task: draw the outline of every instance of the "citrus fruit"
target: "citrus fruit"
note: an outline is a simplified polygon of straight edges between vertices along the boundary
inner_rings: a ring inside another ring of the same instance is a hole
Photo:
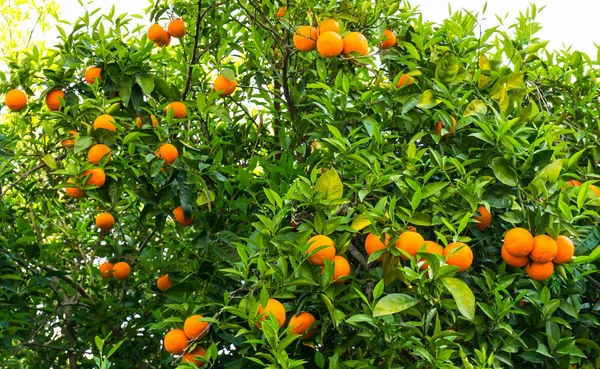
[[[115,279],[120,280],[124,280],[128,278],[131,274],[131,269],[128,263],[124,262],[119,262],[113,265],[113,275]]]
[[[173,210],[173,214],[175,221],[185,227],[192,225],[194,221],[194,215],[192,214],[190,218],[186,219],[184,213],[183,207],[179,206]]]
[[[56,111],[60,109],[61,103],[60,99],[64,100],[65,96],[64,92],[60,90],[52,90],[46,95],[45,102],[48,108],[52,111]]]
[[[180,38],[184,37],[187,33],[186,26],[185,22],[181,19],[173,19],[168,25],[167,31],[171,36],[176,38]]]
[[[149,41],[154,41],[159,38],[164,37],[164,28],[158,24],[152,24],[148,29],[147,33],[147,37]]]
[[[277,14],[276,14],[278,18],[281,18],[285,16],[287,11],[287,6],[283,6],[278,9]]]
[[[436,124],[436,132],[437,134],[441,134],[444,123],[442,120],[439,120]],[[448,131],[452,133],[453,132],[455,131],[457,122],[456,123],[456,119],[452,116],[451,115],[452,124]]]
[[[150,116],[152,127],[157,127],[158,123],[158,122],[157,118],[153,115]],[[136,120],[136,127],[141,129],[143,126],[143,121],[141,117],[138,117]]]
[[[481,231],[486,230],[484,229],[488,228],[492,221],[492,216],[485,206],[480,206],[477,212],[481,215],[472,217],[479,222],[475,226]]]
[[[533,246],[533,237],[529,231],[523,228],[516,227],[510,230],[505,234],[504,239],[504,244],[507,252],[514,256],[520,257],[529,255],[532,250]]]
[[[154,39],[154,42],[156,46],[160,47],[169,46],[171,41],[171,36],[167,31],[163,29],[159,36]]]
[[[93,128],[94,130],[101,129],[106,129],[112,131],[116,131],[115,121],[113,117],[107,114],[103,114],[96,118],[93,124]]]
[[[443,247],[436,243],[437,242],[429,241],[425,241],[425,248],[424,252],[431,254],[443,255]],[[425,270],[429,267],[427,263],[424,258],[420,258],[422,263],[420,267],[420,270]]]
[[[65,187],[65,191],[67,195],[68,196],[72,198],[81,198],[85,196],[85,192],[79,188],[74,185],[75,182],[71,177],[67,182],[73,184],[73,186],[69,187]]]
[[[171,164],[176,160],[178,156],[178,151],[177,149],[174,145],[167,143],[163,144],[162,144],[156,152],[156,156],[164,160],[169,164]]]
[[[203,366],[204,362],[199,359],[195,358],[198,357],[202,357],[206,356],[206,350],[202,347],[198,346],[192,351],[185,354],[184,354],[182,362],[185,363],[192,363],[199,367]]]
[[[288,324],[291,333],[301,335],[303,339],[308,339],[314,336],[317,328],[316,323],[316,319],[311,313],[305,312],[301,312],[291,318]]]
[[[553,260],[557,253],[557,245],[556,241],[549,236],[545,235],[538,235],[533,238],[533,247],[529,256],[534,262],[539,263],[545,263],[549,262]]]
[[[64,148],[71,148],[75,146],[75,140],[73,139],[64,139],[66,140],[61,140],[61,146]],[[73,130],[70,130],[69,135],[74,138],[77,136],[78,132]]]
[[[164,346],[166,351],[173,355],[180,355],[184,352],[188,345],[188,338],[182,329],[173,329],[166,334],[164,338]]]
[[[416,256],[418,250],[425,244],[425,240],[419,233],[410,231],[406,231],[401,234],[398,239],[395,243],[395,247],[406,252],[412,257]],[[401,255],[402,259],[406,260],[410,259],[406,255],[402,253]]]
[[[108,279],[113,278],[113,264],[107,261],[100,265],[99,268],[101,275],[103,279]]]
[[[332,278],[333,284],[339,284],[343,283],[347,280],[338,278],[349,276],[351,273],[351,269],[350,265],[348,261],[345,257],[339,255],[335,255],[332,261],[333,262],[334,272]],[[324,265],[321,269],[324,270]]]
[[[353,52],[357,52],[363,55],[368,55],[369,51],[368,50],[368,44],[367,40],[364,35],[358,32],[350,32],[344,36],[343,41],[343,52],[347,55]]]
[[[523,256],[517,257],[512,255],[507,251],[505,246],[502,246],[501,251],[501,255],[502,259],[506,262],[506,264],[513,267],[520,268],[526,266],[529,262],[529,257],[527,256]]]
[[[169,279],[169,274],[164,274],[166,275],[160,276],[157,280],[157,286],[161,291],[165,291],[172,287],[171,283]]]
[[[19,111],[25,108],[27,104],[27,97],[24,92],[19,90],[13,89],[8,92],[5,97],[5,103],[8,108],[12,111]]]
[[[260,320],[256,323],[259,328],[261,327],[261,322],[268,318],[270,313],[274,315],[277,321],[280,329],[285,323],[286,319],[286,313],[285,308],[277,299],[269,298],[266,307],[259,305],[258,314]]]
[[[110,161],[111,155],[111,151],[109,147],[103,144],[96,144],[91,147],[88,152],[88,160],[93,164],[98,164],[107,154],[108,156],[108,161]]]
[[[308,241],[309,246],[306,253],[310,255],[316,249],[320,248],[320,250],[307,258],[310,264],[324,266],[324,260],[328,259],[333,261],[336,253],[336,248],[334,243],[332,239],[326,236],[322,235],[318,235],[311,237]]]
[[[414,79],[410,75],[402,74],[396,86],[398,88],[400,88],[404,86],[410,85],[414,83]]]
[[[317,31],[314,27],[306,26],[300,26],[296,31],[293,37],[293,42],[295,46],[299,51],[303,52],[307,52],[311,51],[315,49],[318,36]]]
[[[338,56],[342,52],[344,44],[340,35],[332,31],[322,32],[319,37],[316,44],[317,50],[321,56],[328,58],[332,58]]]
[[[390,48],[396,44],[396,36],[391,30],[387,29],[384,32],[383,36],[385,37],[381,44],[381,49],[386,49]]]
[[[560,235],[556,238],[557,249],[557,253],[553,260],[552,260],[554,264],[561,264],[570,262],[574,254],[574,245],[572,241],[568,237]]]
[[[107,231],[113,228],[114,226],[115,220],[113,216],[109,213],[101,213],[96,216],[95,221],[96,227],[102,230],[103,231]]]
[[[228,78],[221,74],[215,79],[214,84],[214,89],[218,92],[220,96],[224,97],[232,94],[235,90],[237,85],[235,80],[229,80]]]
[[[102,69],[98,67],[91,67],[86,70],[86,71],[84,75],[84,78],[88,84],[94,84],[96,79],[100,81],[102,80],[101,75]]]
[[[204,337],[208,333],[208,329],[209,323],[201,320],[203,319],[203,315],[192,315],[185,320],[183,329],[186,335],[190,339],[200,339]]]
[[[95,168],[93,169],[87,170],[83,172],[83,177],[90,177],[85,181],[85,186],[96,186],[100,187],[104,185],[106,180],[106,176],[103,170],[99,168]]]
[[[318,33],[319,37],[326,32],[333,32],[338,34],[339,35],[340,33],[340,29],[339,24],[336,20],[332,19],[324,19],[320,24],[318,29]]]
[[[458,272],[463,272],[467,270],[471,265],[473,261],[473,254],[471,248],[465,244],[461,242],[452,242],[444,249],[443,254],[446,258],[446,263],[449,265],[453,265],[459,267]]]
[[[186,106],[184,103],[180,102],[172,102],[166,107],[166,111],[167,113],[171,110],[173,110],[173,118],[178,119],[186,118],[187,117]]]
[[[379,250],[385,249],[389,243],[391,236],[385,233],[385,242],[382,242],[380,236],[376,236],[375,234],[371,232],[367,236],[365,240],[365,250],[368,256]],[[379,257],[380,262],[383,258],[383,255]]]
[[[540,263],[532,262],[526,266],[526,272],[529,277],[534,280],[539,281],[543,281],[551,277],[554,270],[554,263],[550,261],[551,262]]]

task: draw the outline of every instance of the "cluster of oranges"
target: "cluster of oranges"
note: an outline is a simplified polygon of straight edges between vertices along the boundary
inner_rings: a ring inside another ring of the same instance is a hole
[[[555,264],[561,264],[569,262],[572,258],[574,254],[574,244],[567,236],[558,236],[556,240],[547,235],[538,235],[534,237],[527,229],[521,228],[513,228],[506,233],[501,251],[501,256],[507,265],[518,268],[526,267],[526,273],[532,280],[543,281],[551,277],[554,271]]]
[[[203,315],[192,315],[185,320],[183,329],[173,329],[166,334],[164,338],[164,346],[166,351],[173,355],[181,355],[187,350],[190,345],[190,341],[197,340],[202,340],[207,334],[209,330],[209,323],[203,320]],[[192,363],[198,366],[204,365],[204,362],[197,358],[206,356],[206,350],[200,346],[196,346],[194,349],[184,354],[182,361],[185,363]]]
[[[333,264],[334,272],[332,278],[333,283],[336,284],[344,283],[346,279],[351,273],[351,268],[349,262],[344,256],[336,255],[336,247],[332,239],[324,235],[317,235],[310,238],[308,241],[309,246],[306,252],[309,255],[308,260],[310,264],[320,266],[323,272],[326,259],[331,261]]]
[[[300,312],[291,318],[288,324],[291,334],[301,335],[303,339],[308,339],[314,336],[317,330],[316,319],[310,312]],[[282,328],[286,321],[286,310],[282,303],[275,299],[269,298],[266,306],[259,305],[257,315],[258,313],[259,321],[255,324],[260,328],[262,328],[262,323],[271,313],[276,318],[279,328]]]
[[[147,32],[147,36],[148,40],[153,41],[157,47],[162,47],[170,45],[171,37],[180,38],[184,37],[187,34],[186,25],[184,21],[180,19],[172,19],[168,25],[167,30],[158,24],[154,24],[149,28]]]
[[[102,278],[107,279],[114,278],[118,280],[124,280],[128,278],[131,274],[131,270],[130,265],[126,262],[118,262],[114,264],[107,261],[100,265],[99,267]]]

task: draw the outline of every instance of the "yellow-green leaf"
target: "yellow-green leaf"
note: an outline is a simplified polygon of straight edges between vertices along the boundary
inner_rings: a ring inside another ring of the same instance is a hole
[[[485,115],[487,113],[488,109],[486,104],[481,100],[474,100],[469,103],[469,104],[465,109],[463,116],[481,115]]]
[[[51,154],[46,154],[43,158],[44,163],[50,168],[53,170],[57,170],[58,168],[56,161],[53,155]]]
[[[455,80],[459,71],[459,66],[458,61],[456,57],[453,53],[449,52],[444,55],[440,60],[437,65],[435,73],[436,79],[445,84],[449,84]]]
[[[429,109],[437,105],[442,101],[440,100],[435,98],[435,96],[432,90],[428,90],[424,91],[419,100],[417,107],[424,109]]]
[[[365,214],[359,214],[359,215],[355,217],[351,225],[351,227],[357,231],[359,231],[365,228],[370,225],[371,225],[371,223]]]
[[[491,97],[498,100],[502,98],[502,95],[509,91],[513,89],[520,88],[523,82],[524,74],[525,73],[520,72],[516,73],[511,73],[498,79],[494,85],[491,92]]]
[[[343,194],[343,184],[336,170],[332,168],[319,177],[315,186],[315,190],[318,192],[321,192],[325,194],[327,200],[332,200],[341,198]]]

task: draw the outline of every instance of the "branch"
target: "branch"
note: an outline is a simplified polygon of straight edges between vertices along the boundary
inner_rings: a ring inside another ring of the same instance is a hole
[[[73,349],[64,347],[59,347],[50,345],[35,343],[37,342],[28,342],[22,345],[28,346],[32,346],[50,349],[60,351],[65,351],[70,353],[74,353],[85,354],[86,352],[87,351]]]
[[[190,60],[190,64],[188,65],[186,77],[185,87],[182,96],[182,100],[186,101],[185,100],[190,91],[191,87],[191,82],[193,65],[197,55],[198,48],[199,34],[201,22],[204,16],[201,12],[202,6],[202,0],[198,0],[197,19],[195,29],[193,51],[192,56]]]
[[[348,245],[348,250],[353,257],[357,260],[364,269],[369,270],[369,268],[367,260],[363,254],[354,246],[352,242]]]
[[[22,174],[20,176],[16,181],[8,185],[4,191],[0,194],[0,198],[4,197],[5,194],[13,187],[31,174],[44,167],[48,165],[46,163],[42,161],[42,162],[33,168]],[[57,157],[55,160],[59,161],[65,158],[67,154],[66,153]]]
[[[146,247],[150,240],[152,238],[156,231],[156,229],[154,229],[146,238],[142,243],[139,248],[138,253],[141,253],[145,247]]]
[[[71,284],[74,284],[76,289],[81,296],[92,301],[94,301],[94,300],[87,292],[83,287],[83,286],[76,282],[68,275],[58,275],[57,277]],[[44,266],[43,269],[47,271],[55,272],[59,272],[59,270],[50,266]]]

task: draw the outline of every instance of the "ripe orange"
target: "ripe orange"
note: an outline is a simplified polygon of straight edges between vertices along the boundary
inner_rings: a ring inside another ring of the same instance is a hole
[[[168,28],[167,30],[169,34],[173,37],[177,38],[181,38],[185,36],[187,33],[186,26],[185,22],[181,19],[174,19],[168,24]]]
[[[453,265],[459,267],[458,272],[463,272],[467,270],[471,265],[473,261],[473,254],[471,248],[467,245],[461,242],[452,242],[444,249],[443,254],[446,258],[446,263],[449,265]]]
[[[72,198],[81,198],[85,196],[85,192],[74,185],[72,186],[74,187],[65,187],[65,191],[67,195],[68,196]],[[69,183],[75,183],[73,179],[71,178],[66,182]]]
[[[167,333],[164,338],[164,346],[166,351],[173,355],[181,355],[185,350],[188,346],[188,338],[185,334],[183,330],[179,329],[173,329]]]
[[[5,103],[8,108],[12,111],[19,111],[25,108],[27,104],[27,97],[24,92],[19,90],[13,89],[8,92],[5,97]]]
[[[332,58],[338,56],[342,52],[344,44],[342,39],[340,35],[332,31],[322,32],[319,37],[316,44],[319,54],[327,58]]]
[[[311,313],[305,312],[301,312],[291,318],[288,324],[291,333],[304,336],[301,339],[308,339],[314,336],[316,333],[317,328],[316,323],[316,319]]]
[[[47,95],[45,101],[46,104],[51,111],[55,111],[60,109],[61,104],[60,99],[62,98],[64,101],[65,95],[64,91],[58,90],[51,90]]]
[[[61,146],[64,148],[70,148],[74,147],[75,143],[75,140],[73,139],[66,139],[61,141]],[[73,130],[70,130],[69,134],[73,138],[77,136],[78,132]]]
[[[570,262],[574,254],[574,245],[572,241],[568,237],[560,235],[556,238],[557,249],[557,253],[553,260],[552,260],[554,264],[561,264]]]
[[[510,230],[505,234],[504,239],[504,244],[507,252],[514,256],[520,257],[529,255],[532,250],[533,246],[533,237],[529,231],[523,228],[518,227]]]
[[[88,154],[88,160],[93,164],[97,164],[103,159],[105,155],[108,155],[108,161],[110,161],[111,155],[111,151],[109,147],[103,144],[96,144],[89,149]]]
[[[425,252],[431,254],[443,255],[443,247],[436,243],[437,242],[429,241],[425,241]],[[423,263],[420,268],[420,270],[426,270],[428,267],[428,265],[424,258],[420,259]]]
[[[395,45],[397,40],[395,35],[391,30],[387,29],[384,32],[383,36],[385,37],[381,44],[381,49],[387,49]]]
[[[215,79],[214,84],[214,89],[218,92],[220,96],[224,97],[229,95],[233,93],[235,90],[237,85],[235,80],[230,80],[226,77],[221,74]]]
[[[312,255],[308,257],[309,264],[324,266],[324,260],[327,259],[333,261],[336,253],[336,248],[334,243],[332,239],[324,235],[318,235],[311,237],[308,241],[309,246],[306,253],[310,255],[315,249],[322,248]]]
[[[192,225],[194,221],[194,215],[192,214],[190,218],[186,219],[185,218],[184,211],[181,205],[173,210],[173,213],[175,221],[185,227]]]
[[[293,42],[295,46],[299,51],[304,52],[308,52],[313,50],[316,48],[316,44],[318,37],[317,31],[314,27],[306,26],[300,26],[296,31],[293,37]]]
[[[400,88],[404,86],[413,84],[414,82],[414,78],[411,76],[404,74],[403,74],[398,81],[397,85],[395,86],[398,88]]]
[[[410,256],[415,257],[419,249],[425,244],[425,240],[419,233],[410,231],[406,231],[401,234],[398,239],[395,243],[395,247],[399,249],[407,252]],[[403,260],[408,260],[409,258],[403,254],[401,256]]]
[[[436,132],[437,134],[441,134],[443,126],[443,122],[444,121],[440,120],[436,123]],[[452,125],[449,130],[449,132],[454,132],[457,124],[456,119],[452,116],[451,115]]]
[[[541,263],[532,262],[526,266],[526,272],[529,277],[534,280],[543,281],[551,277],[554,270],[554,263],[550,261],[551,262]]]
[[[171,288],[172,287],[171,283],[169,279],[169,274],[165,274],[157,279],[157,286],[161,291],[165,291]]]
[[[336,20],[332,19],[327,19],[323,21],[322,21],[319,26],[318,33],[319,37],[326,32],[333,32],[338,34],[339,35],[340,33],[340,29],[339,24]]]
[[[96,216],[95,222],[96,226],[96,227],[102,230],[103,231],[107,231],[113,228],[114,226],[115,220],[113,216],[109,213],[101,213]]]
[[[195,358],[198,357],[202,357],[206,356],[206,350],[202,347],[198,346],[192,351],[185,354],[182,361],[184,363],[192,363],[199,367],[203,366],[204,362],[199,359]]]
[[[589,187],[588,188],[592,190],[597,197],[600,197],[600,188],[596,187],[598,186],[593,185],[589,185]]]
[[[158,24],[154,24],[149,27],[149,28],[147,32],[147,37],[149,41],[155,41],[155,40],[164,36],[164,28]]]
[[[480,206],[478,209],[478,213],[481,215],[472,217],[479,222],[475,226],[481,231],[482,231],[488,228],[492,221],[492,216],[485,206]]]
[[[159,36],[154,40],[155,45],[159,47],[169,46],[171,41],[171,36],[167,31],[163,29]]]
[[[203,317],[202,315],[192,315],[185,320],[183,329],[186,335],[190,340],[195,339],[201,339],[205,337],[208,332],[208,328],[209,324],[208,322],[202,321]]]
[[[418,232],[416,227],[414,226],[409,226],[405,229],[408,231],[413,232]]]
[[[115,279],[120,280],[124,280],[128,278],[131,274],[131,269],[128,263],[124,262],[119,262],[113,265],[113,275]]]
[[[281,18],[285,16],[287,11],[287,6],[283,6],[278,9],[277,14],[276,14],[278,18]]]
[[[95,168],[93,169],[87,170],[83,172],[83,176],[85,177],[90,176],[85,183],[85,186],[96,186],[100,187],[104,185],[106,180],[106,176],[103,170],[99,168]]]
[[[151,120],[152,127],[157,127],[158,123],[158,122],[157,118],[153,115],[150,116]],[[141,129],[143,126],[143,122],[141,117],[138,117],[136,120],[136,127]]]
[[[582,182],[581,182],[577,180],[573,179],[571,181],[570,179],[567,183],[569,187],[577,186],[581,186]]]
[[[553,260],[557,253],[557,245],[556,241],[549,236],[545,235],[538,235],[533,238],[533,247],[531,252],[529,256],[534,262],[539,263],[544,263],[549,262]]]
[[[91,67],[86,70],[86,71],[84,75],[84,78],[88,84],[94,84],[95,80],[101,81],[102,80],[101,76],[102,68],[95,67]]]
[[[505,246],[502,246],[501,251],[501,255],[502,259],[506,262],[506,264],[513,267],[520,268],[526,266],[529,262],[529,257],[527,256],[523,256],[517,257],[512,255],[507,251]]]
[[[344,36],[343,41],[343,50],[346,55],[350,54],[352,52],[357,52],[363,55],[368,55],[369,51],[368,50],[368,44],[367,40],[364,35],[358,32],[350,32]]]
[[[186,118],[187,117],[186,106],[183,102],[172,102],[166,107],[166,111],[167,113],[171,110],[173,110],[173,118],[178,119]]]
[[[113,264],[107,261],[100,265],[99,268],[101,275],[103,279],[108,279],[113,278]]]
[[[171,164],[176,160],[178,156],[178,152],[177,148],[173,145],[168,143],[164,143],[166,144],[162,144],[156,152],[156,156],[163,159],[164,160],[169,164]]]
[[[367,236],[365,240],[365,251],[369,256],[375,252],[386,248],[391,238],[389,234],[385,234],[385,242],[381,242],[380,236],[376,236],[375,234],[371,232]],[[383,255],[378,258],[379,262],[383,259]]]
[[[268,318],[271,312],[275,317],[278,323],[280,329],[285,323],[286,319],[286,314],[285,307],[278,300],[270,298],[268,301],[266,308],[259,304],[258,315],[260,320],[256,323],[259,328],[261,327],[261,322]]]
[[[101,129],[106,129],[112,131],[116,131],[115,120],[113,117],[107,114],[103,114],[96,118],[93,124],[93,128],[94,130]]]
[[[339,255],[335,255],[332,261],[334,269],[334,273],[332,277],[333,284],[339,284],[343,283],[347,280],[345,279],[340,280],[339,278],[349,276],[351,273],[351,269],[350,265],[348,261],[345,257]],[[324,271],[324,265],[321,270]]]

